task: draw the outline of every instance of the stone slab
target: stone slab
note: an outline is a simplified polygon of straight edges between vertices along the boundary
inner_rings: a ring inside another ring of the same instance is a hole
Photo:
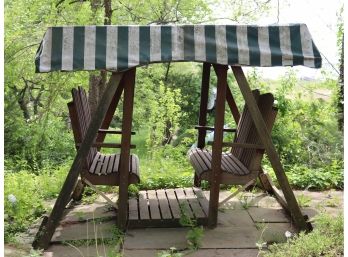
[[[115,238],[116,220],[112,221],[100,222],[86,222],[80,223],[64,224],[64,226],[59,226],[56,230],[52,238],[51,242],[60,242],[70,240],[84,240],[98,238]]]
[[[283,209],[277,208],[263,208],[251,207],[247,209],[254,222],[291,222],[285,214]]]
[[[220,210],[218,213],[218,226],[227,227],[253,227],[254,223],[249,214],[246,210],[242,209],[235,209],[231,210]]]
[[[222,248],[229,248],[233,249],[240,248],[256,248],[256,243],[259,238],[259,232],[254,225],[253,227],[243,227],[245,228],[237,227],[217,227],[214,229],[205,229],[202,241],[201,249]]]
[[[159,253],[163,251],[164,250],[131,250],[127,249],[123,251],[123,257],[156,257],[158,254]]]
[[[118,249],[114,246],[108,245],[101,245],[95,246],[95,245],[87,247],[88,246],[80,246],[58,245],[52,245],[43,253],[43,257],[73,257],[82,256],[86,257],[107,256],[114,256],[118,253]]]
[[[262,223],[256,225],[261,233],[261,237],[260,238],[261,240],[270,244],[273,243],[283,243],[287,241],[287,239],[284,232],[288,231],[293,235],[297,232],[296,228],[292,225],[289,223]]]
[[[180,252],[184,255],[182,256],[193,257],[257,257],[259,251],[256,249],[200,249],[196,251],[186,251]],[[122,253],[124,257],[153,257],[157,256],[165,251],[166,250],[126,250]]]
[[[143,229],[138,229],[128,230],[126,235],[124,239],[124,249],[169,249],[170,247],[174,247],[177,249],[186,249],[187,245],[186,235],[189,229],[187,228],[145,228]]]
[[[7,257],[12,257],[25,256],[29,254],[29,249],[25,250],[16,248],[16,247],[10,245],[6,245],[5,243],[4,248],[4,256]]]
[[[64,213],[64,216],[60,223],[63,224],[65,223],[78,222],[95,219],[116,217],[116,213],[114,209],[109,206],[105,204],[97,203],[92,203],[94,204],[84,205],[79,205],[75,206],[71,209],[66,209]]]
[[[318,215],[320,212],[319,211],[315,209],[310,207],[305,207],[307,208],[301,208],[302,213],[303,215],[307,215],[311,221],[316,215]]]
[[[237,196],[234,197],[230,199],[219,208],[223,209],[243,209],[243,206],[242,206],[240,201],[237,194]],[[222,190],[224,191],[220,191],[219,196],[219,202],[223,201],[225,199],[231,195],[231,193],[230,191]],[[208,200],[209,200],[209,191],[205,191],[204,193]]]
[[[250,200],[249,205],[253,207],[273,208],[282,208],[275,198],[266,194],[262,194],[255,197]]]
[[[296,197],[302,196],[303,195],[306,197],[311,199],[310,203],[310,207],[319,207],[323,206],[334,207],[343,207],[343,191],[330,190],[326,191],[318,191],[320,192],[314,191],[309,191],[306,190],[302,191],[294,191]]]
[[[186,255],[184,256],[193,257],[257,257],[259,251],[256,249],[211,249],[203,250],[205,249],[200,249],[196,251]]]

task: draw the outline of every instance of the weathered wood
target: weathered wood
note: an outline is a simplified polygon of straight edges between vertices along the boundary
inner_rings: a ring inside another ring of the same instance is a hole
[[[182,188],[176,188],[175,191],[179,204],[179,206],[181,210],[181,212],[188,216],[188,217],[193,218],[194,218],[194,216],[189,204],[189,203],[186,198],[186,196]]]
[[[263,145],[259,144],[242,143],[236,143],[224,142],[223,145],[223,147],[233,147],[240,148],[257,149],[263,149],[261,150],[265,149]]]
[[[199,120],[198,122],[199,126],[205,126],[207,121],[207,109],[209,94],[209,90],[210,74],[211,64],[209,63],[204,63],[203,66],[203,70],[201,88],[201,97],[199,113]],[[198,139],[198,147],[200,148],[204,148],[205,142],[206,131],[204,130],[199,130]]]
[[[215,129],[214,127],[208,126],[195,126],[195,129],[201,130],[205,130],[214,131]],[[228,128],[224,128],[223,131],[226,132],[236,132],[236,129]]]
[[[225,108],[226,93],[227,83],[227,73],[228,67],[223,65],[213,65],[217,76],[217,91],[216,104],[215,123],[214,144],[212,148],[212,158],[210,180],[210,193],[209,208],[208,225],[210,228],[217,226],[218,205],[220,185],[221,165],[221,161],[223,136],[224,116]]]
[[[209,203],[205,198],[199,199],[192,188],[181,188],[179,189],[154,190],[140,191],[138,200],[139,204],[138,212],[139,216],[129,214],[129,220],[127,226],[128,228],[151,227],[174,227],[183,226],[180,223],[181,213],[179,205],[179,202],[183,203],[187,208],[183,208],[189,211],[185,214],[197,221],[197,225],[207,225],[208,218],[207,217]],[[129,211],[136,209],[136,199],[132,198],[129,201]],[[203,209],[202,204],[206,207],[206,211]],[[201,191],[198,188],[197,190],[203,195]],[[177,199],[176,193],[180,197]],[[148,210],[148,209],[150,209],[150,216]],[[146,201],[150,204],[148,206]],[[146,217],[143,216],[145,212]]]
[[[110,79],[105,92],[103,95],[94,117],[88,128],[86,135],[81,146],[78,150],[63,186],[53,208],[53,209],[45,225],[37,236],[33,243],[33,249],[47,249],[50,241],[62,215],[65,207],[69,200],[79,175],[79,171],[83,160],[87,157],[89,150],[93,143],[97,134],[97,132],[101,125],[109,105],[123,75],[122,73],[113,73]]]
[[[148,190],[147,192],[149,200],[150,214],[152,220],[159,219],[161,219],[160,211],[159,206],[158,197],[157,199],[156,191],[154,190]]]
[[[272,194],[276,199],[278,202],[287,213],[287,214],[291,216],[291,213],[287,203],[286,202],[279,191],[275,186],[269,175],[266,172],[262,171],[259,176],[262,185],[266,185],[263,187],[266,188],[268,193]]]
[[[191,207],[193,212],[196,219],[198,218],[202,218],[206,217],[206,216],[201,207],[195,194],[194,193],[192,188],[185,188],[184,190],[186,195],[186,199],[187,199]]]
[[[172,217],[171,212],[169,206],[168,200],[166,195],[165,190],[161,189],[162,190],[156,190],[157,196],[159,203],[161,214],[162,219],[171,219]]]
[[[209,202],[204,195],[200,188],[198,188],[194,187],[193,190],[203,210],[206,216],[208,216],[209,208]]]
[[[117,222],[119,229],[124,230],[126,227],[127,218],[128,214],[127,215],[128,210],[127,206],[128,202],[128,190],[129,182],[128,180],[129,170],[130,150],[131,140],[132,116],[133,112],[134,92],[136,68],[133,68],[125,72],[124,77],[124,94],[123,109],[122,128],[123,134],[122,132],[121,145],[120,167],[119,174],[120,172],[119,195],[119,206]]]
[[[129,220],[137,220],[139,219],[138,206],[138,202],[136,198],[131,198],[127,201],[129,202]]]
[[[173,218],[179,219],[181,215],[180,208],[178,201],[175,194],[174,189],[165,189],[171,211]]]
[[[106,129],[108,129],[112,120],[114,114],[117,107],[123,91],[124,89],[124,84],[123,82],[124,78],[122,78],[120,84],[115,93],[107,111],[104,119],[100,128],[101,130]],[[106,134],[104,133],[98,133],[96,140],[96,142],[103,142],[105,138]],[[98,150],[100,150],[100,147],[98,147]]]
[[[292,215],[292,217],[298,229],[303,230],[309,230],[310,226],[306,222],[302,214],[290,185],[286,176],[278,155],[272,141],[270,134],[258,108],[255,99],[252,94],[251,90],[242,70],[240,66],[232,66],[232,69],[246,103],[249,109],[252,118],[258,133],[274,170],[279,184],[282,190]]]
[[[236,196],[238,194],[243,191],[248,187],[249,187],[249,186],[254,184],[256,180],[254,179],[253,179],[241,187],[239,188],[234,192],[230,195],[220,202],[219,201],[219,206],[221,206],[229,200]]]
[[[93,142],[92,147],[102,148],[100,147],[109,148],[121,148],[122,145],[117,143],[102,143],[96,142],[98,143],[94,143]],[[130,145],[131,150],[136,148],[136,145]],[[76,143],[78,144],[74,144],[78,147],[82,146],[81,145],[81,143]]]
[[[83,198],[82,197],[84,191],[85,185],[86,184],[82,183],[81,179],[79,179],[75,186],[74,191],[73,190],[72,196],[71,196],[74,201],[79,201]]]
[[[109,204],[116,209],[118,208],[117,204],[112,202],[112,200],[108,197],[101,191],[96,187],[89,181],[85,178],[83,178],[83,182],[87,184],[89,186],[98,194],[105,199],[108,203]]]
[[[209,63],[203,63],[203,69],[201,87],[201,96],[199,114],[199,120],[198,122],[199,126],[205,126],[207,122],[207,109],[209,94],[209,90],[210,74],[211,64]],[[204,148],[205,144],[205,140],[206,132],[205,130],[199,130],[198,133],[198,140],[197,144],[198,148]],[[198,177],[194,173],[194,185],[196,186],[200,186],[200,181]]]
[[[122,134],[122,131],[118,130],[112,130],[104,129],[100,129],[99,128],[98,133],[113,134]],[[135,135],[136,134],[135,132],[131,132],[131,135]]]
[[[235,122],[237,126],[240,119],[240,113],[237,106],[232,94],[232,93],[228,85],[227,84],[226,95],[226,100],[228,104],[233,117],[235,121]]]
[[[148,200],[147,193],[144,191],[140,191],[139,194],[139,207],[140,219],[145,220],[149,220],[150,218],[149,211]]]

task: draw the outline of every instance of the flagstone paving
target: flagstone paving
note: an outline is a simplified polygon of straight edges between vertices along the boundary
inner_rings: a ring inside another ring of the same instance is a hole
[[[295,229],[275,199],[264,193],[257,193],[243,192],[219,207],[218,224],[215,229],[204,228],[203,236],[200,242],[200,248],[195,251],[189,251],[186,236],[189,228],[157,228],[129,229],[123,237],[123,241],[119,239],[120,233],[116,230],[115,211],[100,197],[91,204],[71,204],[66,210],[63,218],[52,239],[52,244],[44,253],[44,257],[69,257],[82,256],[86,257],[107,256],[117,256],[118,251],[124,257],[154,257],[161,253],[175,247],[175,251],[179,251],[190,257],[212,257],[223,256],[249,257],[258,256],[259,251],[256,243],[286,242],[285,231],[296,233]],[[335,216],[343,212],[343,191],[328,191],[322,192],[294,191],[302,207],[303,213],[308,215],[311,219],[321,211]],[[25,256],[25,250],[32,241],[38,226],[34,226],[23,236],[19,240],[27,244],[19,250],[13,246],[5,245],[5,257]],[[229,191],[221,191],[220,196],[220,202],[229,195]],[[204,192],[205,197],[209,200],[209,192]],[[117,196],[109,195],[115,201]]]

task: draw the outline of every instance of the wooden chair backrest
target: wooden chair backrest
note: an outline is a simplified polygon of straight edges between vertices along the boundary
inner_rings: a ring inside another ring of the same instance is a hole
[[[240,143],[255,144],[262,145],[262,142],[257,131],[248,109],[246,105],[245,105],[237,127],[237,129],[234,140],[234,143]],[[274,124],[277,113],[277,109],[273,107],[274,99],[273,95],[269,93],[260,95],[259,90],[254,90],[253,93],[263,118],[269,131],[271,131]],[[235,156],[249,169],[252,163],[256,158],[258,162],[257,166],[261,166],[261,161],[264,150],[251,149],[238,147],[233,147],[230,152]],[[259,169],[256,166],[255,169]]]
[[[87,96],[86,92],[82,87],[75,88],[71,90],[73,101],[68,103],[69,115],[71,120],[71,124],[74,136],[75,143],[78,144],[82,142],[86,135],[88,127],[91,121],[91,114]],[[97,147],[91,147],[89,151],[86,159],[84,163],[85,167],[83,168],[89,168],[97,152]]]

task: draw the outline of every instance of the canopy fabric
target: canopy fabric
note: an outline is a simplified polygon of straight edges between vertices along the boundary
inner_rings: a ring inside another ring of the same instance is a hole
[[[91,70],[106,70],[121,71],[133,67],[146,65],[151,63],[185,61],[207,62],[228,65],[254,66],[259,67],[304,65],[313,68],[320,68],[322,59],[305,24],[257,26],[253,25],[192,25],[138,26],[75,26],[49,27],[46,32],[38,50],[35,60],[36,72]]]

